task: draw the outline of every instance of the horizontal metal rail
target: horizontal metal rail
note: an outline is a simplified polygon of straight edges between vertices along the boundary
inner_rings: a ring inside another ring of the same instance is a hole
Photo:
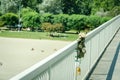
[[[77,45],[77,41],[75,41],[69,45],[58,51],[52,55],[43,60],[38,63],[34,65],[30,68],[26,70],[14,77],[9,80],[33,80],[31,79],[36,80],[57,80],[55,79],[60,80],[62,79],[65,80],[63,79],[68,80],[72,80],[75,78],[73,77],[74,71],[73,73],[74,69],[74,58],[76,54],[76,50],[75,52]]]

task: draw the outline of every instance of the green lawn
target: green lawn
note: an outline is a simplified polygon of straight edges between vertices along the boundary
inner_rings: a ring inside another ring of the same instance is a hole
[[[0,33],[1,38],[2,37],[6,37],[17,38],[21,38],[34,39],[44,39],[57,40],[71,41],[72,41],[76,40],[78,37],[78,35],[76,34],[69,34],[61,33],[58,35],[64,36],[66,37],[51,37],[50,38],[49,33],[45,32],[27,32],[23,31],[19,32],[15,31],[3,31],[1,32]]]

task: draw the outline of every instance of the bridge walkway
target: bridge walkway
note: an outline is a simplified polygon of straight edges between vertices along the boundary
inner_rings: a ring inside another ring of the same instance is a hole
[[[120,28],[108,46],[105,50],[102,56],[101,57],[93,70],[87,80],[120,80]]]

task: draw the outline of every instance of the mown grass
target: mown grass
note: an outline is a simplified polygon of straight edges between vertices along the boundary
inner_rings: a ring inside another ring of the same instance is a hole
[[[61,37],[51,37],[50,38],[49,33],[45,32],[29,32],[23,31],[19,32],[15,31],[2,31],[1,33],[0,31],[0,36],[3,37],[17,38],[21,38],[32,39],[43,39],[56,40],[70,41],[73,41],[77,39],[78,37],[78,35],[76,34],[69,34],[63,33],[59,33],[59,35],[63,36]]]

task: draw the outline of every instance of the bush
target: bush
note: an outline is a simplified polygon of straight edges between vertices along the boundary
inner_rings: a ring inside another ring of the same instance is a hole
[[[64,27],[64,31],[71,30],[72,29],[73,30],[77,30],[79,32],[82,30],[89,29],[90,29],[90,30],[95,28],[99,26],[110,19],[109,17],[105,17],[93,16],[94,15],[90,16],[80,15],[72,14],[74,15],[60,14],[56,15],[48,14],[45,16],[43,16],[44,21],[42,22],[47,22],[52,24],[61,23]]]
[[[34,30],[39,28],[41,23],[40,19],[40,15],[36,12],[30,12],[26,14],[25,13],[22,17],[23,25],[25,27],[30,27],[33,32]]]
[[[98,27],[102,24],[110,19],[110,17],[105,17],[95,16],[91,15],[93,16],[88,16],[86,20],[86,26],[90,29],[94,29]]]
[[[79,33],[80,31],[81,30],[85,28],[85,24],[86,16],[82,15],[72,15],[70,16],[69,17],[67,23],[67,27],[68,25],[70,29],[73,29],[78,31]]]
[[[100,25],[111,19],[111,17],[102,17],[100,21]]]
[[[4,25],[4,21],[1,21],[0,19],[0,27],[3,27]]]
[[[108,16],[112,16],[112,17],[116,16],[120,14],[120,6],[115,6],[108,14]]]
[[[52,32],[63,32],[64,28],[62,24],[60,23],[53,24],[49,23],[42,23],[41,28],[43,31]]]
[[[2,16],[2,13],[0,11],[0,16]]]
[[[91,29],[93,29],[99,26],[100,24],[101,17],[97,16],[95,16],[91,15],[93,16],[88,16],[86,22],[86,26]]]
[[[64,32],[64,28],[62,24],[63,23],[57,23],[52,26],[54,26],[53,29],[54,27],[54,32]]]
[[[42,30],[47,32],[51,32],[51,29],[49,28],[52,28],[52,24],[51,23],[47,23],[46,21],[46,23],[42,23],[41,28]]]
[[[5,22],[3,21],[2,20],[0,15],[0,27],[3,27]]]
[[[16,26],[14,25],[18,24],[18,16],[16,14],[12,13],[7,13],[3,15],[2,15],[0,20],[0,24],[3,26],[4,25]]]
[[[42,14],[40,19],[41,19],[42,22],[45,23],[43,22],[54,23],[52,22],[53,16],[53,15],[48,13],[44,13],[46,14]]]
[[[52,21],[54,24],[57,23],[62,23],[63,27],[64,25],[64,30],[69,30],[69,27],[67,25],[69,15],[65,14],[60,14],[56,15],[53,15],[53,17],[54,17]]]

